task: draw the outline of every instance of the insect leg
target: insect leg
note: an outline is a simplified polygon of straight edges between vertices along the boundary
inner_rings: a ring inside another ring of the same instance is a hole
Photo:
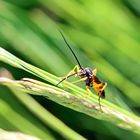
[[[57,86],[61,83],[66,80],[70,77],[74,76],[74,75],[78,73],[73,73],[75,74],[72,74],[63,78],[63,79],[59,81],[56,85]]]
[[[98,98],[100,110],[102,110],[100,101],[101,97],[101,95],[99,95],[99,98]]]
[[[90,87],[86,86],[86,89],[88,92],[87,96],[91,96],[92,94],[92,93],[89,88]]]
[[[88,78],[84,77],[86,78],[82,78],[78,80],[71,82],[69,82],[73,84],[76,83],[81,82],[86,80]],[[66,87],[67,87],[66,83],[65,86]]]
[[[78,72],[80,69],[81,68],[77,65],[63,78],[58,84],[57,82],[56,86],[57,86],[62,82],[65,80],[67,80],[69,77],[74,76],[76,77],[78,73]]]
[[[94,68],[96,69],[92,69],[94,70],[92,71],[94,76],[96,76],[97,70],[97,68]]]
[[[76,73],[75,76],[78,76],[76,74],[78,73],[80,69],[79,65],[77,65],[67,74],[66,78],[67,77],[72,74]]]
[[[86,86],[87,92],[88,90],[88,95],[86,96],[91,96],[92,94],[92,93],[89,88],[90,87]],[[101,95],[99,95],[99,98],[98,98],[100,110],[102,111],[101,105],[100,101]]]
[[[87,77],[83,77],[85,78],[82,78],[73,82],[70,82],[74,84],[75,83],[82,82],[80,81],[84,81],[88,78]]]

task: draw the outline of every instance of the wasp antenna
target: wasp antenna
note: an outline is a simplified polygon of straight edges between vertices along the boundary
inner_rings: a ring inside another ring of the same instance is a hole
[[[66,40],[62,32],[59,30],[59,31],[65,42],[68,47],[74,56],[80,68],[81,70],[82,68],[82,67],[76,55]]]

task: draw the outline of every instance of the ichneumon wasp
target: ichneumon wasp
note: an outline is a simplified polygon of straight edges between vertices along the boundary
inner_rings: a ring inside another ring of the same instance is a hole
[[[82,66],[76,55],[66,40],[62,32],[60,31],[59,31],[67,46],[70,50],[72,53],[78,64],[79,65],[76,65],[62,80],[55,86],[57,86],[62,82],[72,76],[80,76],[81,79],[78,80],[71,83],[76,83],[82,81],[84,81],[86,85],[86,88],[89,93],[91,93],[90,89],[92,86],[97,93],[99,97],[99,105],[101,110],[100,98],[105,98],[105,92],[104,90],[107,85],[107,83],[106,82],[102,82],[97,78],[96,74],[97,70],[96,68],[93,70],[90,69],[92,68],[86,67],[87,68],[82,67]]]

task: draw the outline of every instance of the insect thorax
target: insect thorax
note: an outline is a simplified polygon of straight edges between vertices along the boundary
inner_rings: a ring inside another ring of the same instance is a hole
[[[87,78],[85,81],[87,86],[90,87],[94,86],[93,85],[93,74],[92,70],[88,67],[86,68],[81,69],[80,77],[83,78]]]

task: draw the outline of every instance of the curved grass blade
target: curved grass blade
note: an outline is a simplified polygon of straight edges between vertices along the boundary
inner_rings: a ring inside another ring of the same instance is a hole
[[[46,96],[51,100],[52,100],[60,104],[73,109],[77,111],[81,112],[95,118],[108,121],[113,123],[113,124],[136,133],[140,135],[140,118],[133,114],[105,100],[103,101],[102,99],[102,110],[103,112],[100,111],[100,108],[98,104],[97,96],[93,95],[85,98],[86,93],[87,94],[86,90],[80,88],[68,82],[63,82],[68,85],[68,89],[72,90],[70,92],[66,92],[66,91],[57,87],[31,79],[26,79],[19,81],[13,81],[6,79],[2,79],[1,77],[0,83],[6,85],[11,88],[15,86],[16,87],[24,92],[37,95]],[[1,48],[0,49],[0,60],[18,68],[20,68],[29,72],[53,84],[56,84],[59,80],[59,78],[53,75],[33,66],[19,59],[5,50]]]

